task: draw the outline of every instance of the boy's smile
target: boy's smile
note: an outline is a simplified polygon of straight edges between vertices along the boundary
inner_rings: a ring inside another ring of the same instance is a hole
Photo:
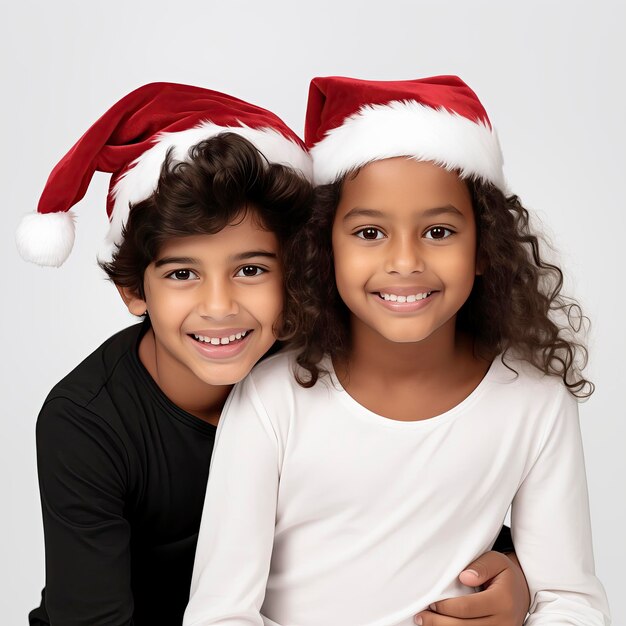
[[[145,301],[136,297],[128,303],[132,313],[141,314],[147,309],[152,327],[142,342],[154,342],[154,348],[139,350],[142,361],[165,394],[177,405],[192,413],[200,414],[204,397],[208,402],[212,395],[209,386],[229,386],[244,378],[275,341],[274,326],[282,312],[283,298],[282,273],[278,256],[279,244],[275,234],[263,229],[252,210],[244,218],[214,234],[206,234],[170,239],[161,248],[155,261],[148,266],[144,274]]]
[[[341,298],[351,311],[351,323],[353,334],[367,328],[367,334],[396,343],[420,342],[444,327],[453,333],[456,314],[471,293],[476,273],[476,230],[470,196],[466,185],[457,175],[431,163],[402,158],[393,158],[374,162],[363,167],[357,175],[344,181],[340,200],[335,217],[332,234],[336,281]]]

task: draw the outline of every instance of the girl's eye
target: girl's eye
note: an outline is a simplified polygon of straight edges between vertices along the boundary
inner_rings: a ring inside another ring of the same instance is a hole
[[[438,240],[444,239],[448,237],[453,234],[453,230],[440,226],[436,226],[426,231],[425,238],[429,239]]]
[[[174,280],[181,281],[186,281],[192,279],[197,279],[198,275],[191,270],[187,269],[180,269],[174,271],[167,275],[167,278]]]
[[[261,274],[266,272],[266,270],[260,267],[251,265],[249,266],[244,266],[237,272],[236,277],[256,277],[261,275]]]
[[[368,227],[360,230],[354,234],[358,237],[367,240],[374,240],[381,239],[385,236],[380,229],[372,227]]]

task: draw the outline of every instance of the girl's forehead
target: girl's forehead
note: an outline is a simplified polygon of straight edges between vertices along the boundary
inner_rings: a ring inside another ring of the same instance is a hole
[[[363,209],[383,211],[401,206],[410,207],[416,211],[421,211],[451,206],[459,208],[471,208],[471,199],[467,185],[455,171],[450,171],[431,162],[402,157],[376,161],[365,165],[353,176],[346,177],[342,187],[341,199],[338,210],[347,213],[357,206]]]

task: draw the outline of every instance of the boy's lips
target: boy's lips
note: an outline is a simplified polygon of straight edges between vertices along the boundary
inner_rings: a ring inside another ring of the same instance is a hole
[[[213,359],[216,358],[221,359],[236,356],[245,349],[249,338],[255,331],[248,329],[226,329],[219,331],[213,330],[208,333],[205,331],[200,331],[208,334],[198,334],[194,333],[188,334],[189,339],[194,347],[202,357]]]
[[[234,341],[236,339],[240,339],[248,333],[252,332],[251,328],[237,327],[235,328],[213,329],[203,329],[195,330],[187,334],[201,341],[211,342],[211,340],[218,340],[219,343],[228,343],[228,341],[221,341],[224,340]]]

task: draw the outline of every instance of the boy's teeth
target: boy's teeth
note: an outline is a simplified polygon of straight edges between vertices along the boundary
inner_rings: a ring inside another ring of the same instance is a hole
[[[229,336],[223,337],[210,337],[193,334],[193,337],[198,341],[205,343],[209,343],[212,345],[228,345],[230,342],[241,339],[247,335],[248,331],[243,331]]]
[[[392,294],[380,292],[380,297],[387,301],[397,302],[402,303],[412,303],[423,299],[431,295],[432,292],[427,292],[408,295],[408,296]]]

